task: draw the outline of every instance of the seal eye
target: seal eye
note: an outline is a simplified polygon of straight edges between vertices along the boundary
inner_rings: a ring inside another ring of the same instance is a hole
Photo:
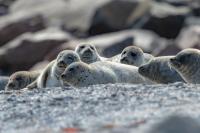
[[[80,49],[84,49],[86,47],[84,46],[80,46]]]
[[[74,68],[70,68],[69,71],[72,72],[74,71]]]
[[[73,62],[74,58],[70,56],[69,55],[68,60],[71,60],[69,61]]]
[[[126,52],[125,50],[122,54],[124,54],[122,55],[126,54]]]
[[[16,79],[17,81],[21,81],[22,79],[22,77],[17,77]]]
[[[131,55],[132,57],[136,57],[137,55],[137,54],[132,52]]]

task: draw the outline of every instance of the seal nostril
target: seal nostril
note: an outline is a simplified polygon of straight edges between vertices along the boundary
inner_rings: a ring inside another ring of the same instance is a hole
[[[63,74],[62,73],[61,78],[65,78],[65,74]]]
[[[9,82],[8,87],[15,87],[14,83],[10,83]]]
[[[144,66],[140,66],[142,67],[138,67],[140,68],[138,69],[139,73],[144,73],[145,71],[145,70]]]

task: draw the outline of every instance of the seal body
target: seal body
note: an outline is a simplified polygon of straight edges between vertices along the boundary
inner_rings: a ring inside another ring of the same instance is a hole
[[[144,53],[142,49],[136,46],[129,46],[125,48],[122,52],[120,58],[120,63],[131,65],[138,66],[138,67],[148,62],[155,57],[147,53]]]
[[[88,64],[98,61],[103,61],[107,60],[107,58],[101,57],[97,51],[95,47],[95,46],[88,44],[80,44],[82,45],[78,45],[75,49],[75,52],[78,53],[79,57],[80,56],[81,61],[82,61]]]
[[[189,48],[191,49],[187,49],[183,50],[176,55],[176,56],[171,58],[170,61],[170,65],[181,75],[184,80],[188,83],[200,84],[200,50]]]
[[[20,71],[13,73],[9,78],[9,80],[5,88],[5,90],[19,90],[24,88],[35,80],[36,80],[39,75],[40,75],[40,71]]]
[[[163,84],[178,82],[186,82],[183,79],[176,70],[171,67],[169,63],[170,58],[174,57],[172,56],[163,56],[159,57],[156,57],[146,64],[139,67],[139,73],[145,77],[157,83],[165,83]]]
[[[61,77],[62,77],[62,80],[70,85],[77,87],[81,87],[98,84],[117,83],[136,83],[134,84],[141,83],[151,83],[142,76],[138,73],[138,68],[134,66],[127,65],[113,62],[107,61],[100,61],[91,64],[87,64],[83,62],[77,62],[70,65],[64,72]]]
[[[74,62],[79,61],[80,61],[78,54],[71,50],[64,50],[58,54],[57,58],[48,64],[47,66],[42,72],[39,76],[37,80],[33,83],[28,86],[29,89],[36,88],[54,87],[59,87],[63,85],[60,79],[61,74],[62,74],[68,65]]]

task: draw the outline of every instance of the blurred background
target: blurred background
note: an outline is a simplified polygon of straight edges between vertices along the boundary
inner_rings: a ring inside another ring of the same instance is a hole
[[[0,75],[8,75],[16,71],[23,70],[34,70],[41,69],[50,61],[55,58],[60,51],[66,49],[74,49],[79,43],[89,43],[95,45],[101,56],[110,57],[120,53],[124,48],[130,45],[135,45],[140,47],[146,52],[153,54],[154,56],[171,55],[175,54],[185,48],[200,48],[200,0],[0,0]]]

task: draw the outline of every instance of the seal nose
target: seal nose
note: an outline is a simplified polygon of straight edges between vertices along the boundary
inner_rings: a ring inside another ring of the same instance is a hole
[[[8,87],[11,88],[15,87],[15,84],[11,82],[11,83],[8,84]]]
[[[85,53],[90,54],[92,54],[92,51],[89,47],[86,51],[85,49]]]
[[[174,65],[172,66],[180,67],[181,66],[181,62],[179,61],[175,58],[171,58],[170,60],[170,64]]]
[[[66,65],[64,61],[60,61],[58,64],[59,67],[66,67]]]
[[[140,66],[138,70],[139,73],[141,74],[145,73],[146,70],[144,66]]]
[[[175,58],[171,58],[170,61],[170,62],[174,63],[172,62],[175,62],[176,59]]]
[[[120,62],[123,63],[128,63],[128,61],[126,57],[124,57],[120,59]]]
[[[62,79],[65,79],[66,77],[65,73],[64,75],[63,73],[61,76]]]

